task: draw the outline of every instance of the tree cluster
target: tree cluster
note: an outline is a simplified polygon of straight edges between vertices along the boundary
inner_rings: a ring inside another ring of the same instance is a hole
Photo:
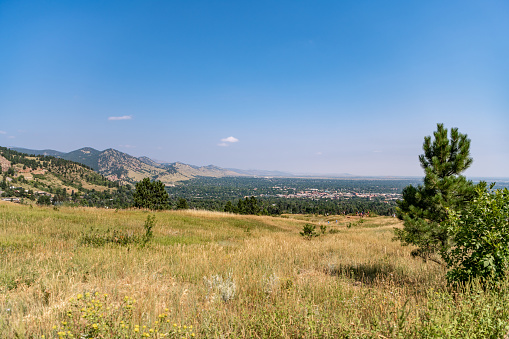
[[[228,201],[225,206],[224,209],[225,212],[241,214],[252,215],[268,214],[266,210],[264,212],[260,207],[258,201],[254,196],[249,197],[251,198],[246,197],[243,199],[239,199],[236,205],[233,205],[231,201]]]
[[[138,208],[145,208],[153,210],[164,210],[170,208],[170,199],[168,194],[165,189],[164,184],[160,181],[152,181],[148,178],[144,178],[144,179],[136,184],[135,188],[135,192],[133,198],[134,206]]]
[[[430,136],[425,137],[423,145],[424,154],[418,157],[425,174],[423,184],[416,187],[409,185],[403,191],[403,198],[398,204],[398,217],[404,221],[404,228],[395,230],[395,238],[404,244],[417,246],[411,254],[445,265],[449,270],[448,275],[449,281],[463,281],[476,277],[487,279],[499,279],[505,275],[509,266],[509,194],[507,190],[490,191],[484,182],[475,185],[460,174],[472,164],[473,160],[470,156],[470,141],[465,134],[459,133],[457,128],[452,128],[449,135],[443,124],[438,124],[433,140]]]

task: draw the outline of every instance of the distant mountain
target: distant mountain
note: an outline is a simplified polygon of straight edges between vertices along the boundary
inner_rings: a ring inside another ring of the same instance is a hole
[[[149,158],[145,156],[143,156],[138,158],[139,160],[148,165],[149,165],[160,168],[164,168],[164,165]]]
[[[59,157],[66,153],[53,150],[45,149],[47,150],[33,150],[24,148],[14,147],[10,147],[10,149],[11,149],[18,152],[30,155],[41,155]]]
[[[227,170],[248,176],[253,176],[274,177],[295,177],[295,175],[291,173],[279,171],[261,170],[245,170],[228,168]]]
[[[101,152],[95,149],[89,147],[85,147],[71,152],[62,154],[58,156],[58,157],[80,163],[86,165],[95,170],[99,172],[99,159]]]
[[[174,182],[186,180],[196,177],[214,177],[237,176],[247,176],[247,174],[211,165],[199,167],[178,162],[172,163],[159,163],[147,157],[143,156],[138,158],[111,148],[103,151],[99,151],[93,148],[87,147],[83,148],[67,153],[51,150],[33,150],[29,149],[12,147],[11,149],[20,152],[37,155],[49,155],[83,164],[93,169],[102,175],[114,181],[133,184],[147,177],[155,180],[159,180],[166,184],[173,184]]]

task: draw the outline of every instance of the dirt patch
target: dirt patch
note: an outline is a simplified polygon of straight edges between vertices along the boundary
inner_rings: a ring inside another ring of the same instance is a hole
[[[11,162],[7,160],[7,159],[0,155],[0,166],[3,172],[7,171],[11,165]]]

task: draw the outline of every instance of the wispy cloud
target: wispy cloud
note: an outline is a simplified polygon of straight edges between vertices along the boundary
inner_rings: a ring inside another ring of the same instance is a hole
[[[239,141],[238,139],[232,136],[222,139],[221,140],[222,142],[235,143]]]
[[[130,120],[132,119],[132,115],[123,115],[125,116],[120,116],[114,117],[116,116],[108,117],[108,120],[114,121],[121,120]]]
[[[218,144],[218,146],[225,147],[229,146],[230,144],[235,143],[239,141],[240,140],[232,136],[229,137],[221,139],[221,143]]]
[[[0,130],[0,134],[7,134],[7,132],[5,131]]]
[[[128,148],[135,148],[137,147],[132,145],[126,144],[124,145],[119,145],[119,147]]]

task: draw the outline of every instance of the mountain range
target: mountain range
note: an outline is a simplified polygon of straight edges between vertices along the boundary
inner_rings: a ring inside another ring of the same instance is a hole
[[[41,150],[37,150],[15,147],[10,147],[10,149],[27,154],[51,156],[68,160],[83,164],[87,166],[111,180],[125,184],[127,183],[132,184],[142,180],[143,178],[148,177],[153,180],[159,180],[167,185],[173,185],[175,182],[187,180],[197,177],[210,177],[245,176],[267,176],[292,177],[293,175],[289,173],[274,171],[244,170],[221,168],[213,165],[203,166],[195,166],[178,162],[168,163],[155,161],[145,156],[135,157],[111,148],[103,151],[99,151],[93,148],[87,147],[72,151],[67,153],[49,149]]]

